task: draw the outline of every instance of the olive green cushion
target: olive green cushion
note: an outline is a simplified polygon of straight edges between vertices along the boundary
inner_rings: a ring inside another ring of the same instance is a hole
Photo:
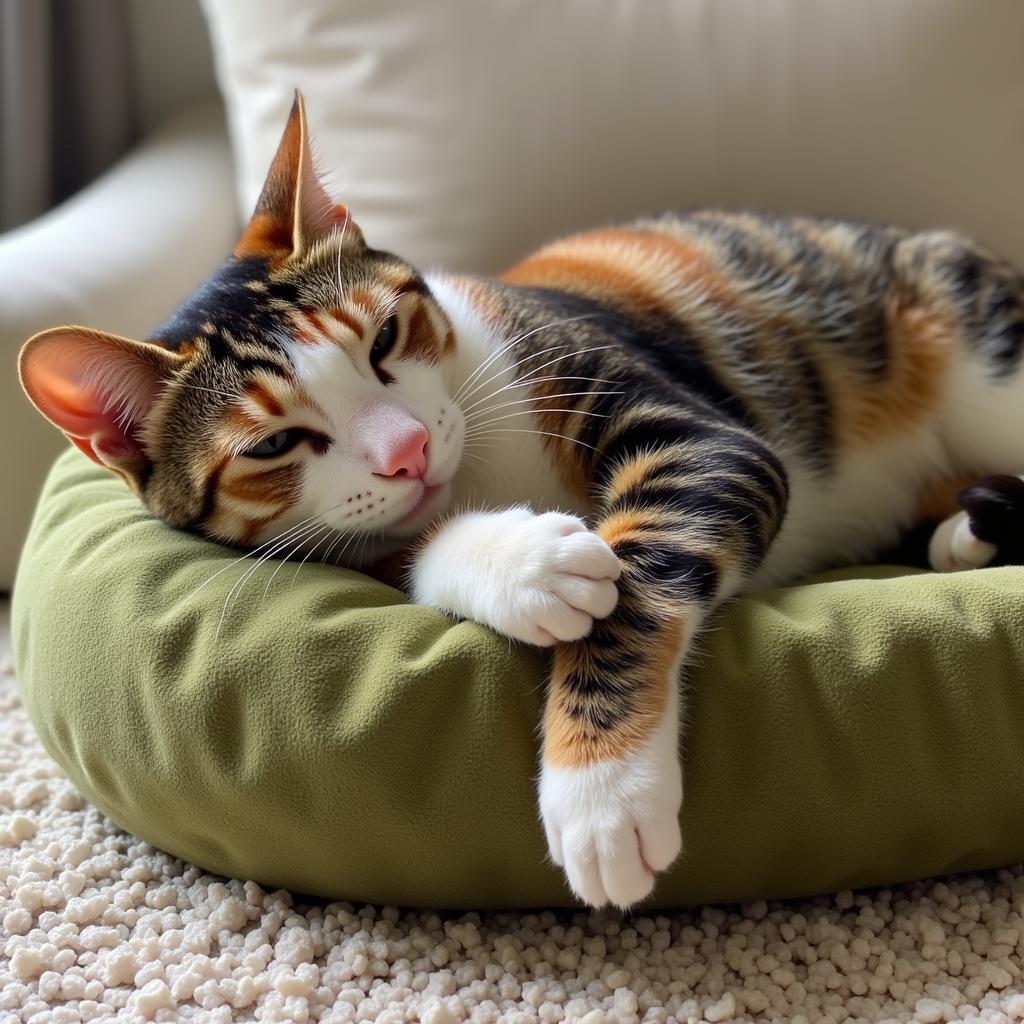
[[[50,474],[24,553],[14,599],[16,659],[25,700],[45,745],[87,797],[124,828],[207,869],[309,893],[377,902],[452,907],[572,904],[560,874],[548,862],[533,803],[544,658],[473,623],[456,623],[359,574],[313,564],[259,569],[220,623],[227,596],[247,561],[207,581],[237,554],[153,521],[119,483],[70,450]],[[685,854],[661,881],[655,894],[660,905],[806,894],[1010,862],[1024,852],[1024,569],[1005,568],[941,577],[892,568],[834,574],[816,583],[748,596],[720,614],[689,685],[692,727],[686,742]]]

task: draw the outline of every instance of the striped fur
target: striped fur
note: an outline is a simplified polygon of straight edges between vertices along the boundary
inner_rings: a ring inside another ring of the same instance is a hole
[[[1024,469],[1024,280],[1017,271],[961,236],[829,221],[708,212],[652,218],[556,241],[494,280],[420,274],[399,258],[369,248],[345,208],[331,205],[311,169],[302,111],[297,106],[254,219],[234,256],[145,345],[62,328],[31,340],[22,355],[22,374],[29,396],[82,448],[127,479],[154,513],[171,523],[248,547],[292,531],[274,553],[332,557],[360,566],[414,543],[408,585],[416,599],[485,622],[519,639],[555,646],[546,707],[540,803],[551,852],[582,899],[628,905],[649,894],[654,876],[679,853],[678,675],[701,628],[719,604],[748,587],[779,583],[820,567],[871,558],[925,516],[938,520],[956,511],[956,492],[978,477]],[[427,428],[426,467],[422,481],[371,471],[358,430],[402,421]],[[954,568],[953,539],[982,565],[996,546],[972,543],[971,522],[1005,534],[1008,499],[973,507],[934,535],[934,564]],[[302,442],[277,459],[257,460],[244,454],[268,434],[301,429]],[[390,318],[397,325],[394,349],[376,365],[368,356]],[[56,379],[79,390],[75,409],[64,408]],[[110,385],[95,367],[116,366]],[[86,431],[76,409],[93,408]],[[90,346],[89,364],[73,356]]]

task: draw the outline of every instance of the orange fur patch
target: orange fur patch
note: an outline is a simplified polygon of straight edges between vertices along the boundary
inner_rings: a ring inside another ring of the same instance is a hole
[[[927,486],[919,495],[915,522],[939,522],[962,510],[957,499],[960,493],[978,481],[980,474],[972,474],[937,481]]]
[[[260,382],[250,379],[246,384],[244,390],[247,397],[269,415],[276,417],[284,417],[285,409],[277,399]]]
[[[681,285],[698,286],[707,300],[725,303],[733,300],[734,291],[723,274],[712,265],[708,254],[698,245],[664,232],[632,228],[611,228],[573,236],[543,248],[502,275],[501,280],[509,284],[555,288],[584,293],[597,298],[612,296],[638,307],[667,306],[666,293]]]
[[[360,339],[363,337],[364,327],[362,322],[356,317],[346,310],[340,307],[335,307],[328,311],[326,315],[343,325],[354,333]]]
[[[288,257],[292,250],[292,226],[269,214],[256,214],[249,223],[241,239],[235,248],[234,255],[240,259],[252,258],[267,259],[273,264]]]
[[[570,713],[570,704],[575,699],[564,686],[564,680],[585,656],[586,640],[556,647],[552,678],[544,719],[544,760],[554,766],[579,769],[597,762],[624,758],[642,746],[662,720],[667,708],[669,687],[677,684],[674,671],[687,639],[684,615],[677,615],[662,626],[657,633],[642,637],[643,651],[637,653],[638,661],[643,658],[645,677],[638,711],[610,729],[595,729],[586,716]],[[614,702],[616,696],[612,693],[586,698]],[[624,638],[626,645],[636,645],[638,638]]]
[[[842,445],[862,447],[905,434],[919,425],[930,414],[936,411],[944,394],[955,339],[954,330],[948,319],[938,313],[915,306],[902,306],[894,303],[889,315],[890,353],[885,378],[878,381],[864,381],[856,372],[836,359],[818,360],[828,379],[837,415],[836,435]]]
[[[431,318],[422,301],[417,301],[415,306],[408,319],[406,339],[403,355],[413,359],[427,360],[436,362],[439,348],[437,339]]]
[[[642,511],[628,509],[612,513],[602,521],[596,531],[608,545],[614,548],[616,542],[630,538],[649,529],[651,525],[651,519],[650,515]]]

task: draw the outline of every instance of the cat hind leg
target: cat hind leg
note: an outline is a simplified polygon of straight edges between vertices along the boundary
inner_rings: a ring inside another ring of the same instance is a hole
[[[982,478],[959,494],[960,511],[941,522],[932,534],[928,550],[928,560],[934,571],[949,572],[995,565],[1024,564],[1024,478],[1005,473]]]

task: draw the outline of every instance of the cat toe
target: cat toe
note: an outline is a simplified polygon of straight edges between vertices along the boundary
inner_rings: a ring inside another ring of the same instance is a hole
[[[616,606],[618,599],[618,591],[616,585],[610,580],[596,580],[567,574],[562,576],[555,585],[555,592],[572,607],[586,613],[593,618],[601,619],[609,616]]]
[[[621,909],[625,909],[646,898],[653,889],[655,881],[654,871],[644,860],[639,828],[629,828],[628,824],[605,838],[604,848],[599,859],[599,868],[604,890],[610,903]]]
[[[621,576],[621,562],[605,541],[593,532],[577,532],[564,537],[559,552],[559,564],[564,572],[596,580],[606,579],[614,581]]]

